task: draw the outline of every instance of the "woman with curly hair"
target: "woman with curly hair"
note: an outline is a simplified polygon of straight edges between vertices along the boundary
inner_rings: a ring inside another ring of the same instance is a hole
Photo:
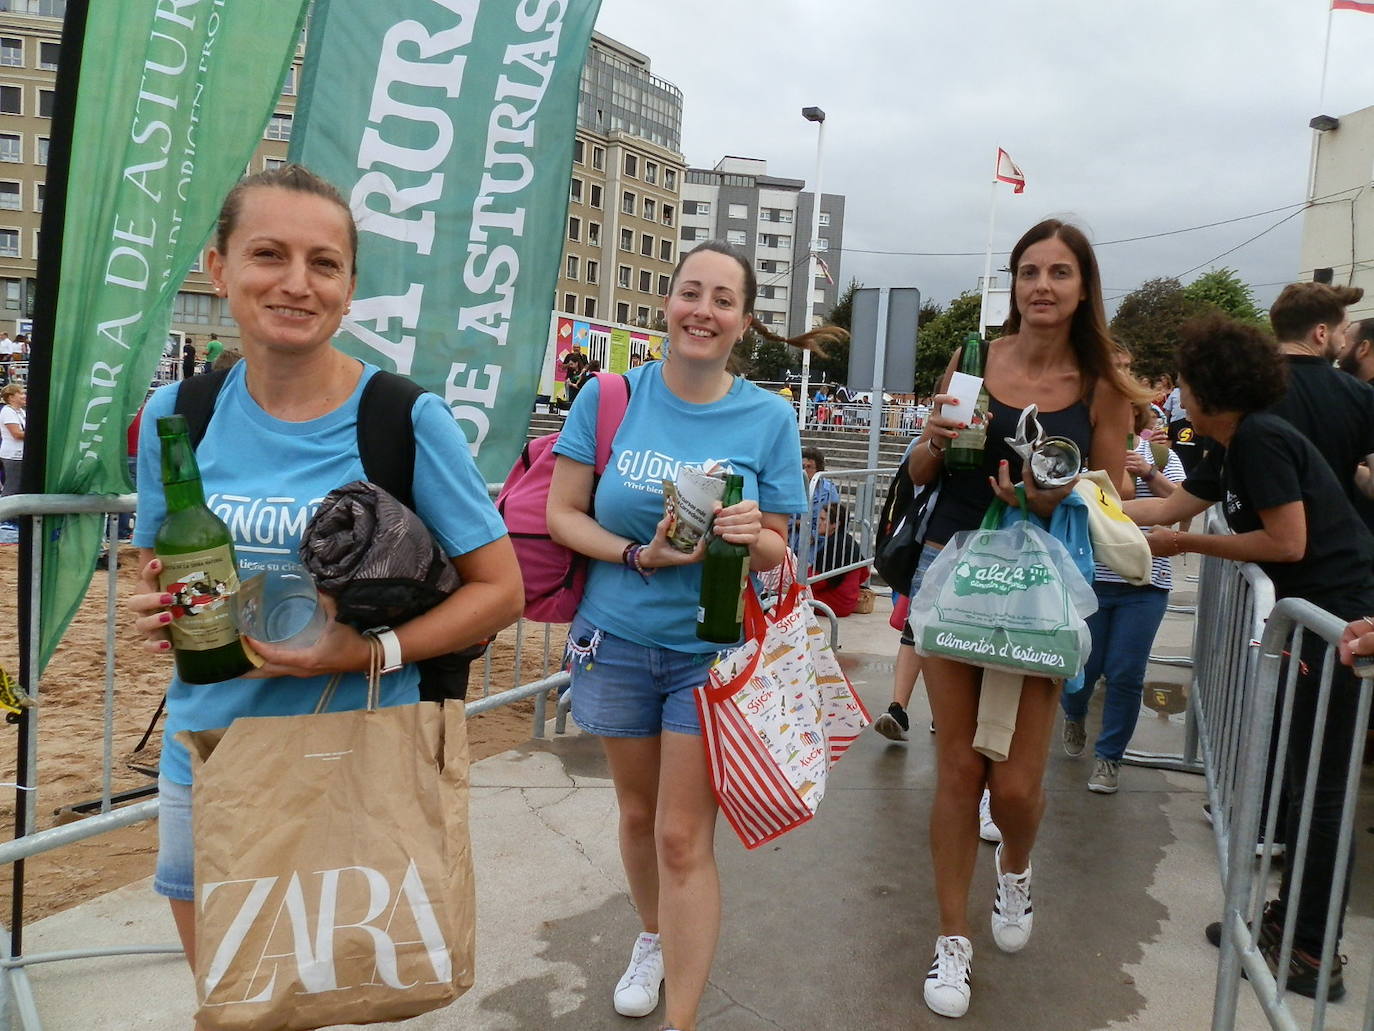
[[[1286,367],[1274,341],[1255,327],[1216,315],[1184,325],[1178,363],[1182,401],[1199,433],[1216,442],[1181,487],[1170,496],[1125,502],[1124,508],[1138,524],[1155,524],[1148,536],[1153,554],[1165,557],[1189,552],[1258,564],[1273,582],[1276,598],[1302,598],[1349,621],[1374,610],[1374,587],[1368,573],[1374,561],[1374,539],[1356,514],[1334,472],[1312,443],[1283,418],[1265,411],[1286,393]],[[1338,875],[1349,890],[1348,871],[1335,870],[1345,771],[1354,733],[1358,688],[1350,668],[1335,666],[1303,880],[1294,899],[1290,864],[1286,864],[1278,899],[1267,904],[1260,933],[1260,948],[1273,969],[1280,953],[1282,923],[1291,903],[1298,907],[1288,989],[1309,996],[1315,995],[1330,887]],[[1301,799],[1311,746],[1325,641],[1307,633],[1300,656],[1287,758],[1288,797]],[[1199,514],[1213,503],[1222,502],[1231,535],[1188,533],[1162,527]],[[1344,995],[1341,958],[1335,956],[1328,995],[1334,1000]],[[1288,809],[1287,841],[1296,842],[1301,806]]]

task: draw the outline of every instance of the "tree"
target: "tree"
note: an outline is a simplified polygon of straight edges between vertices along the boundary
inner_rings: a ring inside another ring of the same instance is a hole
[[[784,381],[788,373],[800,360],[799,352],[785,343],[764,339],[752,331],[745,334],[742,344],[736,345],[735,354],[737,359],[748,356],[744,364],[744,374],[755,381]]]
[[[1265,324],[1268,315],[1259,309],[1250,286],[1240,279],[1233,268],[1213,268],[1196,279],[1182,290],[1184,295],[1200,304],[1214,308],[1235,319],[1254,324]]]
[[[953,353],[964,341],[968,333],[977,331],[981,307],[981,294],[977,291],[969,291],[952,300],[946,309],[940,310],[938,305],[924,305],[919,320],[920,325],[916,364],[916,392],[919,397],[934,393]],[[933,312],[926,322],[927,307]],[[988,333],[993,337],[1000,334]]]
[[[843,384],[847,382],[849,374],[850,343],[846,340],[842,343],[829,343],[824,356],[813,354],[811,361],[811,381],[816,384],[823,383]],[[827,324],[850,330],[852,326],[852,311],[855,292],[863,287],[856,279],[851,279],[847,287],[825,318]]]
[[[1158,278],[1147,282],[1124,297],[1110,326],[1113,336],[1131,350],[1133,357],[1133,370],[1137,376],[1149,379],[1175,372],[1177,346],[1180,342],[1179,329],[1183,323],[1210,310],[1211,305],[1189,295],[1175,278]]]

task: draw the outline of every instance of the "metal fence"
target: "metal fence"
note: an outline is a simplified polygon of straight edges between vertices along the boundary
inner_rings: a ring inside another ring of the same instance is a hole
[[[1242,969],[1271,1027],[1285,1031],[1326,1028],[1328,987],[1341,976],[1337,948],[1349,885],[1347,872],[1353,859],[1355,810],[1374,681],[1356,680],[1340,667],[1336,647],[1346,622],[1307,602],[1288,598],[1275,605],[1261,639],[1258,675],[1239,694],[1234,746],[1226,763],[1207,766],[1225,898],[1213,1024],[1214,1031],[1234,1029]],[[1285,780],[1289,788],[1288,805],[1300,807],[1296,840],[1286,842],[1287,905],[1280,921],[1266,903],[1273,850],[1255,844],[1277,840]],[[1289,984],[1303,972],[1291,968],[1300,921],[1309,937],[1314,922],[1324,929],[1309,1023],[1304,1005],[1301,1020],[1290,1006]],[[1362,1028],[1374,1028],[1374,985],[1367,988]]]
[[[42,584],[42,542],[46,517],[82,513],[106,516],[107,593],[100,787],[99,798],[73,809],[97,813],[75,822],[38,830],[40,704],[27,709],[19,721],[19,747],[14,838],[0,845],[0,863],[13,866],[13,898],[8,929],[0,924],[0,1028],[10,1028],[15,1020],[26,1031],[37,1031],[42,1025],[27,975],[28,966],[64,960],[181,952],[179,944],[130,945],[34,953],[24,953],[24,859],[157,817],[158,807],[154,784],[135,792],[113,792],[115,760],[114,724],[117,687],[115,653],[116,628],[119,622],[117,514],[134,511],[137,496],[13,495],[0,500],[0,521],[19,520],[30,521],[34,588],[29,639],[33,648],[37,642],[38,585]],[[561,629],[523,620],[486,652],[479,683],[476,668],[465,711],[472,716],[527,698],[533,698],[532,735],[543,737],[548,692],[566,687],[569,675],[561,670],[563,646]],[[20,685],[37,704],[42,701],[44,684],[41,677]],[[557,727],[561,733],[565,711],[561,705]]]
[[[888,487],[896,471],[895,467],[852,470],[825,470],[814,475],[808,484],[808,516],[794,518],[789,528],[789,544],[799,561],[798,578],[806,584],[870,567],[873,561],[880,518]],[[839,623],[834,613],[823,603],[813,602],[814,607],[830,620],[832,645],[839,643]],[[827,511],[824,528],[831,532],[818,535],[818,500]]]
[[[1345,622],[1309,603],[1290,598],[1275,605],[1273,585],[1259,567],[1205,556],[1202,562],[1193,653],[1194,669],[1183,752],[1173,769],[1204,769],[1224,899],[1212,1031],[1234,1031],[1242,970],[1270,1027],[1284,1031],[1326,1028],[1326,992],[1332,974],[1347,881],[1343,874],[1352,859],[1354,815],[1372,692],[1370,680],[1353,689],[1348,672],[1332,681],[1340,663],[1335,649]],[[1307,888],[1306,923],[1311,924],[1314,896],[1325,929],[1315,1001],[1293,1010],[1287,990],[1301,907],[1289,904],[1280,922],[1266,906],[1276,849],[1269,844],[1283,838],[1283,784],[1288,778],[1290,789],[1288,801],[1300,814],[1296,840],[1286,842],[1288,899],[1298,900]],[[1374,984],[1369,985],[1361,1024],[1344,1017],[1339,1025],[1374,1031]],[[1208,532],[1225,532],[1216,510],[1208,514]],[[1301,781],[1290,777],[1290,755],[1301,761]]]

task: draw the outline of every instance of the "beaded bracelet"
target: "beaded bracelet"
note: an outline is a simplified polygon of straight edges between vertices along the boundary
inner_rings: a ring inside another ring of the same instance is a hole
[[[640,559],[641,554],[645,546],[632,542],[625,549],[622,555],[622,560],[625,565],[638,573],[646,584],[655,570],[642,565]]]

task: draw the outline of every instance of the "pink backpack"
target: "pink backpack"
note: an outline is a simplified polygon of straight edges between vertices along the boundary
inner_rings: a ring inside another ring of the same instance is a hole
[[[539,622],[566,623],[572,622],[584,591],[588,559],[553,540],[548,531],[546,512],[548,495],[556,458],[553,448],[560,434],[552,433],[528,442],[500,490],[496,503],[514,546],[525,589],[525,617]],[[628,408],[630,389],[626,376],[597,372],[599,398],[593,490],[593,505],[596,482],[610,461],[613,438]]]

